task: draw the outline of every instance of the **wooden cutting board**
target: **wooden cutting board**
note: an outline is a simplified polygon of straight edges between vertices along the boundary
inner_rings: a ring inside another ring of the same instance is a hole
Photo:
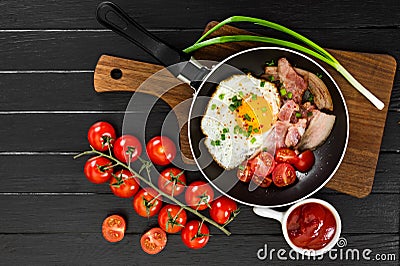
[[[336,71],[324,63],[320,62],[330,73],[338,84],[344,95],[348,107],[350,119],[350,136],[347,150],[343,162],[335,175],[326,186],[332,189],[360,198],[365,197],[371,192],[383,134],[396,68],[396,61],[392,56],[381,54],[374,54],[343,51],[329,49],[328,51],[359,81],[364,85],[381,100],[385,103],[385,108],[379,112],[371,103],[360,94]],[[116,91],[134,91],[150,76],[164,68],[162,66],[104,55],[98,61],[94,75],[94,87],[97,92]],[[228,43],[206,47],[196,51],[194,55],[195,59],[214,60],[219,61],[239,51],[252,47],[265,46],[265,44],[243,42],[239,43]],[[187,85],[183,84],[175,87],[165,94],[153,88],[141,87],[140,91],[159,97],[173,108],[182,101],[192,98],[193,90]],[[186,162],[192,163],[186,130],[184,126],[181,131],[181,151],[187,157]],[[253,34],[230,26],[224,26],[211,36],[224,35],[247,34]],[[181,126],[185,125],[188,115],[188,109],[176,111],[178,121]],[[165,72],[162,79],[157,82],[169,82],[174,83],[172,76]],[[205,31],[214,26],[218,22],[210,22],[206,27]]]

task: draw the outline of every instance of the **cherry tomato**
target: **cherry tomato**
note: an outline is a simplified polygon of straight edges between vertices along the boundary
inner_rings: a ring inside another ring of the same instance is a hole
[[[153,228],[148,231],[142,236],[140,241],[142,249],[147,253],[153,255],[151,254],[156,254],[160,252],[165,248],[167,241],[167,236],[165,232],[162,229],[158,228]]]
[[[155,164],[162,166],[168,165],[171,161],[172,162],[176,155],[176,147],[174,143],[170,138],[163,136],[157,136],[153,138],[148,142],[146,147],[147,153],[151,161]]]
[[[171,195],[176,196],[180,195],[184,190],[186,186],[186,177],[183,170],[181,170],[177,168],[172,167],[166,169],[162,171],[158,179],[158,187],[164,192]]]
[[[278,148],[275,154],[275,158],[276,162],[281,163],[288,163],[292,165],[294,165],[298,160],[297,155],[295,151],[289,148]]]
[[[118,215],[111,215],[104,220],[102,226],[102,232],[103,236],[107,241],[112,242],[116,242],[121,241],[124,237],[125,230],[126,228],[126,224],[124,218]]]
[[[271,174],[274,168],[276,163],[275,164],[274,156],[267,152],[261,152],[253,159],[255,161],[251,163],[254,164],[254,175],[256,175],[260,177],[265,177]]]
[[[265,177],[261,177],[256,175],[253,175],[252,182],[253,182],[258,186],[264,188],[266,188],[270,186],[272,182],[271,176],[269,175]]]
[[[140,190],[135,196],[133,200],[133,206],[135,210],[140,216],[145,217],[151,217],[157,214],[160,210],[162,206],[162,198],[153,188],[147,187],[145,188]]]
[[[306,150],[304,151],[298,155],[298,161],[294,164],[295,168],[301,172],[306,172],[311,169],[315,162],[315,157],[312,151],[310,150]]]
[[[254,174],[254,161],[253,159],[251,160],[247,160],[242,163],[238,168],[237,172],[237,176],[239,180],[246,183],[250,182]]]
[[[287,186],[295,182],[296,178],[296,174],[295,170],[290,164],[286,163],[279,163],[281,164],[277,164],[272,174],[272,178],[273,182],[276,186],[281,187]]]
[[[124,135],[120,137],[115,141],[113,151],[116,158],[122,162],[127,163],[129,162],[127,161],[133,162],[137,160],[137,159],[141,154],[142,150],[142,146],[140,142],[135,136],[129,135]]]
[[[183,243],[188,247],[192,249],[199,249],[204,247],[207,243],[209,239],[209,230],[207,226],[199,221],[195,220],[193,220],[188,222],[184,228],[182,229],[181,236]]]
[[[128,198],[132,197],[138,192],[140,185],[139,186],[140,183],[138,179],[134,177],[134,175],[129,171],[125,169],[119,171],[114,174],[113,175],[110,180],[110,187],[114,195],[115,195],[122,198]]]
[[[210,217],[216,222],[220,224],[224,224],[228,222],[231,219],[235,217],[238,213],[238,208],[236,202],[229,198],[225,196],[221,196],[213,201],[211,204],[211,207],[209,211],[210,213]]]
[[[168,204],[161,209],[158,215],[158,223],[161,228],[168,233],[176,233],[182,230],[182,229],[185,225],[187,221],[187,215],[185,210],[180,207],[176,205]]]
[[[89,159],[86,163],[84,167],[84,173],[89,181],[93,183],[98,184],[103,183],[107,181],[111,178],[113,172],[113,168],[109,168],[112,164],[110,160],[104,157],[102,157],[96,156]]]
[[[207,208],[213,200],[214,196],[214,192],[210,185],[208,183],[201,181],[195,181],[189,185],[185,193],[185,199],[187,204],[194,209],[201,210],[203,210]]]
[[[114,142],[116,138],[116,135],[115,130],[112,125],[107,122],[103,122],[101,121],[94,124],[89,128],[88,133],[88,140],[90,145],[95,149],[99,151],[105,151],[112,147]]]

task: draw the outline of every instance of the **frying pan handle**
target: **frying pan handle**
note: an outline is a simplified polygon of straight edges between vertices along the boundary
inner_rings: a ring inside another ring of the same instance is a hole
[[[164,66],[169,66],[180,62],[189,60],[190,57],[181,51],[175,49],[159,39],[144,28],[131,18],[120,8],[112,2],[103,2],[98,5],[96,15],[97,13],[97,20],[104,26],[119,34],[132,42],[151,55]]]
[[[281,223],[283,222],[284,213],[276,211],[270,208],[262,207],[254,207],[253,210],[254,213],[262,217],[271,218],[277,220]]]

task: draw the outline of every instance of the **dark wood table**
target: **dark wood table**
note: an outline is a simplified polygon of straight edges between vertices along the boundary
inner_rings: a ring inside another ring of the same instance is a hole
[[[130,99],[131,93],[113,93],[95,94],[92,83],[93,70],[98,57],[104,53],[150,62],[155,61],[138,48],[95,22],[95,11],[98,1],[69,0],[65,1],[4,1],[0,3],[2,11],[0,18],[0,103],[0,165],[2,180],[0,187],[0,265],[87,264],[174,264],[285,264],[306,265],[323,263],[316,260],[294,260],[289,257],[289,246],[284,242],[278,222],[258,217],[253,214],[250,207],[242,206],[242,212],[229,227],[233,234],[229,238],[213,228],[209,244],[202,250],[190,250],[183,245],[179,235],[170,235],[165,251],[151,257],[141,250],[139,240],[142,233],[156,224],[156,220],[137,217],[131,206],[131,200],[118,199],[112,195],[107,185],[93,185],[86,181],[82,171],[84,160],[73,161],[72,157],[80,151],[87,149],[86,132],[90,125],[99,120],[109,121],[121,132],[124,111]],[[398,60],[400,56],[400,2],[395,0],[375,1],[320,1],[312,3],[301,1],[170,1],[151,0],[147,1],[115,1],[142,24],[174,46],[184,48],[194,42],[210,20],[221,20],[233,14],[249,15],[275,21],[298,31],[325,47],[345,50],[391,54]],[[388,265],[399,265],[400,157],[400,77],[396,75],[372,193],[365,198],[359,199],[324,188],[314,196],[329,201],[338,209],[343,221],[342,237],[348,242],[336,252],[336,258],[325,256],[323,264],[343,265],[384,263]],[[126,238],[118,244],[107,243],[101,236],[101,221],[110,213],[120,213],[127,218],[128,228]],[[149,135],[159,134],[161,120],[170,109],[159,101],[148,128]],[[258,250],[266,245],[271,255],[262,261],[257,256]],[[200,178],[199,173],[190,173],[190,179]],[[244,28],[257,31],[252,25],[240,25]],[[352,258],[351,252],[359,253],[360,259]],[[144,113],[137,112],[137,119],[143,119]]]

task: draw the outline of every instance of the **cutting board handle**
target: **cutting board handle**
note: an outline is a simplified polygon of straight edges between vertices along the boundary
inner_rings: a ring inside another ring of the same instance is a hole
[[[183,83],[176,78],[167,70],[163,66],[145,63],[137,61],[106,55],[102,55],[99,59],[95,68],[94,75],[94,88],[96,92],[107,92],[124,91],[146,93],[162,99],[173,109],[178,121],[179,128],[181,128],[180,133],[180,148],[182,152],[182,158],[185,163],[190,164],[194,164],[193,158],[190,151],[189,141],[187,133],[187,123],[189,115],[189,105],[181,103],[192,99],[194,90],[188,85]],[[150,78],[151,79],[148,83],[144,82]]]

